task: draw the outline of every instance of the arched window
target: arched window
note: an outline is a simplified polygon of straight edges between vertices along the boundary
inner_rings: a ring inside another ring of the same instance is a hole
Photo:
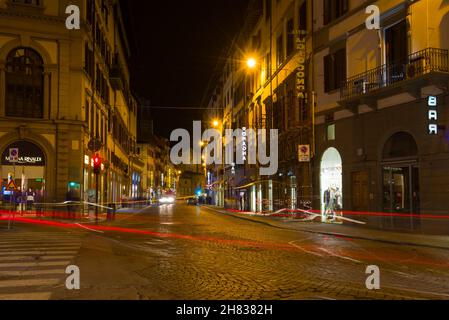
[[[33,50],[28,48],[17,48],[9,53],[6,63],[6,108],[5,113],[7,117],[43,118],[43,100],[44,84],[43,74],[44,70],[43,65],[43,60],[39,54]]]
[[[402,158],[416,158],[418,155],[418,148],[414,138],[409,134],[405,132],[398,132],[391,137],[386,143],[383,152],[383,160]]]

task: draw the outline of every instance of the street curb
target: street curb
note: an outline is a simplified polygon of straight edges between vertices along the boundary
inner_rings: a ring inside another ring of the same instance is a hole
[[[236,213],[231,213],[221,209],[217,209],[206,206],[201,206],[213,211],[222,213],[230,216],[249,221],[263,224],[271,226],[277,228],[308,233],[339,237],[377,242],[389,244],[420,247],[430,248],[444,250],[448,250],[449,252],[449,247],[418,243],[403,241],[398,241],[367,237],[361,236],[351,235],[343,233],[330,232],[309,230],[304,228],[298,228],[300,229],[278,226],[266,221],[260,221],[252,219],[247,216],[243,216]],[[270,217],[264,216],[259,216],[262,218],[268,218]]]

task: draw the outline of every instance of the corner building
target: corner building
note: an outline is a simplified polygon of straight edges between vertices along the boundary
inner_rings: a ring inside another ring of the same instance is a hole
[[[123,194],[131,194],[132,175],[141,174],[131,169],[132,158],[135,153],[137,104],[129,89],[129,74],[126,63],[129,54],[118,1],[80,0],[71,2],[60,0],[0,0],[0,132],[1,172],[4,186],[8,173],[14,173],[17,184],[44,191],[44,202],[63,201],[69,188],[77,191],[81,199],[92,200],[95,187],[92,159],[94,154],[88,147],[90,141],[95,139],[101,142],[99,153],[103,160],[103,169],[99,184],[101,202],[118,201]],[[77,5],[81,12],[81,30],[67,30],[65,23],[67,16],[66,7],[71,4]],[[15,167],[8,160],[9,148],[18,148],[20,160]]]
[[[429,215],[448,215],[447,190],[449,183],[448,101],[449,73],[448,51],[449,47],[449,6],[440,0],[404,1],[388,1],[334,0],[328,1],[317,1],[314,13],[315,26],[314,33],[314,85],[317,97],[316,116],[316,156],[314,160],[314,185],[319,187],[319,196],[314,203],[314,207],[324,210],[327,190],[338,190],[338,202],[345,212],[355,211],[357,219],[379,228],[388,229],[430,232],[447,232],[448,225],[434,219],[425,219]],[[378,6],[381,12],[380,30],[367,30],[365,8],[372,4]],[[376,212],[389,214],[372,214]]]

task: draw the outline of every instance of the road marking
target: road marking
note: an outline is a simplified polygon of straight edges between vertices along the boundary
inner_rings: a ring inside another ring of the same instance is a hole
[[[361,264],[363,262],[361,261],[344,256],[339,255],[332,252],[324,248],[320,248],[322,247],[318,248],[320,250],[327,253],[332,256],[335,257],[350,261]]]
[[[36,292],[32,293],[27,293],[7,294],[0,294],[0,301],[5,301],[10,300],[14,301],[19,300],[49,300],[51,296],[51,292]]]
[[[65,266],[69,265],[70,261],[52,261],[50,262],[32,262],[12,263],[1,263],[0,265],[0,269],[4,268],[19,267],[41,267],[60,266]]]
[[[78,226],[87,230],[99,233],[104,233],[104,231],[103,231],[92,229],[78,223],[75,224],[78,225]]]
[[[318,253],[311,251],[305,249],[294,243],[298,241],[292,241],[288,243],[290,244],[290,245],[304,252],[320,257],[324,257],[324,256]]]
[[[0,281],[0,288],[12,288],[23,287],[42,286],[52,286],[57,285],[60,281],[60,279],[26,279],[24,280],[8,280]]]

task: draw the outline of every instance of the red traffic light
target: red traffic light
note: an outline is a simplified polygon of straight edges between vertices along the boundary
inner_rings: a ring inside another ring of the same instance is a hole
[[[94,165],[94,172],[95,174],[99,174],[101,170],[101,159],[98,154],[96,155],[95,155],[93,159]]]

